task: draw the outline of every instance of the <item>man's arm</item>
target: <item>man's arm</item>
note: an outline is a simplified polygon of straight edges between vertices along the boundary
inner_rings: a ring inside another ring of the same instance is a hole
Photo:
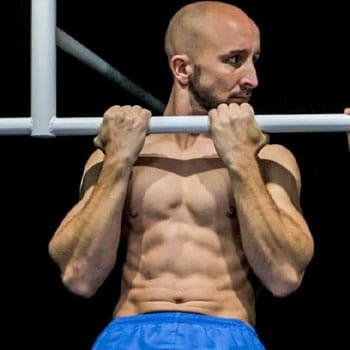
[[[59,226],[49,244],[49,254],[60,268],[62,281],[67,288],[74,293],[88,298],[93,295],[110,273],[115,264],[120,237],[122,214],[131,170],[143,145],[147,131],[150,112],[139,107],[124,106],[126,107],[113,106],[105,114],[99,131],[94,141],[98,149],[91,156],[86,165],[81,186],[83,192],[79,201],[68,213]]]
[[[247,104],[238,105],[220,106],[215,110],[209,112],[213,140],[219,155],[227,166],[232,182],[232,188],[238,216],[243,247],[249,263],[251,267],[264,286],[277,296],[285,296],[297,289],[301,282],[306,268],[312,258],[314,246],[312,237],[308,227],[299,209],[300,178],[297,164],[291,153],[281,146],[265,145],[266,139],[255,121],[253,109]]]

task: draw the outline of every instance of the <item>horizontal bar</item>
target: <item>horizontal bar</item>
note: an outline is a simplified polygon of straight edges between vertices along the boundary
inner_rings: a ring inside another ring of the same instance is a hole
[[[271,133],[315,132],[350,132],[350,116],[345,114],[312,114],[300,115],[284,114],[282,115],[256,115],[256,121],[264,132]],[[149,133],[205,133],[209,131],[209,120],[207,116],[155,116],[151,118],[149,126]],[[50,121],[50,132],[46,135],[39,135],[45,137],[69,135],[95,135],[102,121],[102,117],[75,117],[63,118],[52,117]],[[0,135],[31,135],[32,127],[32,118],[26,117],[20,117],[18,118],[0,118]]]
[[[269,133],[315,132],[350,132],[350,116],[345,114],[317,114],[295,115],[287,114],[285,115],[256,115],[256,121],[264,132]],[[209,130],[209,120],[207,116],[155,116],[151,118],[149,126],[149,133],[207,133]],[[84,135],[95,135],[102,119],[101,117],[76,117],[74,118],[53,118],[51,122],[52,133],[56,135],[73,135],[77,134]]]
[[[101,58],[61,29],[57,27],[56,30],[56,40],[57,46],[67,53],[71,55],[111,80],[138,98],[156,111],[162,113],[164,108],[164,104],[141,87],[129,79],[107,62]]]
[[[0,135],[31,135],[33,127],[32,122],[32,118],[28,117],[18,117],[14,118],[0,118]]]

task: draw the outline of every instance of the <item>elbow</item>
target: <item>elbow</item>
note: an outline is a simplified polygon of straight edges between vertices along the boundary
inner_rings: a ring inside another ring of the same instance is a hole
[[[60,247],[51,242],[50,242],[48,250],[51,258],[59,267],[61,272],[61,281],[65,288],[75,295],[85,298],[89,298],[93,297],[113,268],[115,261],[115,256],[112,256],[110,259],[102,261],[96,261],[87,257],[75,256],[76,254],[67,253]]]
[[[50,243],[49,248],[49,255],[52,260],[57,264],[61,271],[61,280],[65,288],[74,294],[85,298],[89,298],[94,295],[94,292],[85,281],[81,276],[82,274],[78,268],[72,268],[68,262],[67,264],[67,259],[62,257],[60,254],[56,254],[56,251]]]
[[[62,283],[67,290],[76,295],[85,298],[91,298],[96,292],[98,288],[94,288],[89,277],[89,272],[83,267],[84,265],[82,262],[72,261],[70,254],[65,253],[63,249],[53,240],[50,240],[48,247],[48,253],[50,257],[58,266],[61,272],[61,279]]]
[[[299,255],[298,261],[290,264],[286,263],[284,264],[280,264],[274,272],[272,279],[269,284],[268,288],[273,295],[277,297],[285,297],[291,294],[297,290],[301,286],[304,276],[307,267],[311,261],[314,251],[314,247],[312,239],[310,239],[309,244],[305,246],[303,251],[304,253]]]
[[[83,298],[87,299],[92,297],[95,295],[96,291],[91,288],[90,287],[90,286],[82,281],[70,278],[71,277],[62,276],[62,282],[66,289],[70,291],[71,293]]]
[[[98,289],[93,287],[86,277],[84,277],[84,273],[79,268],[68,265],[62,273],[61,278],[63,284],[67,290],[76,295],[87,299],[93,297]]]
[[[266,286],[273,296],[281,298],[286,297],[294,292],[299,288],[301,284],[303,279],[304,273],[299,273],[294,270],[284,273],[280,274],[274,278],[272,282],[268,283]]]
[[[280,298],[287,297],[298,289],[301,283],[302,282],[296,283],[290,283],[290,281],[286,282],[285,281],[281,283],[279,283],[269,288],[270,291],[273,296]]]

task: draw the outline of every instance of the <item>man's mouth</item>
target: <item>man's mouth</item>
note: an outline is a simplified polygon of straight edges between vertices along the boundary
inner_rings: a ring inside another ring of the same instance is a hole
[[[232,96],[229,100],[230,103],[235,103],[240,104],[248,102],[250,99],[251,95],[250,94],[248,95],[238,95]]]

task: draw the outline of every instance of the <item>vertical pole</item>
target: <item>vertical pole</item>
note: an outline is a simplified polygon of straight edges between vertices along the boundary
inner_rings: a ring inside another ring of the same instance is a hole
[[[32,129],[32,136],[54,136],[50,131],[50,121],[52,117],[56,116],[56,26],[56,0],[32,0],[31,3],[31,107]]]

